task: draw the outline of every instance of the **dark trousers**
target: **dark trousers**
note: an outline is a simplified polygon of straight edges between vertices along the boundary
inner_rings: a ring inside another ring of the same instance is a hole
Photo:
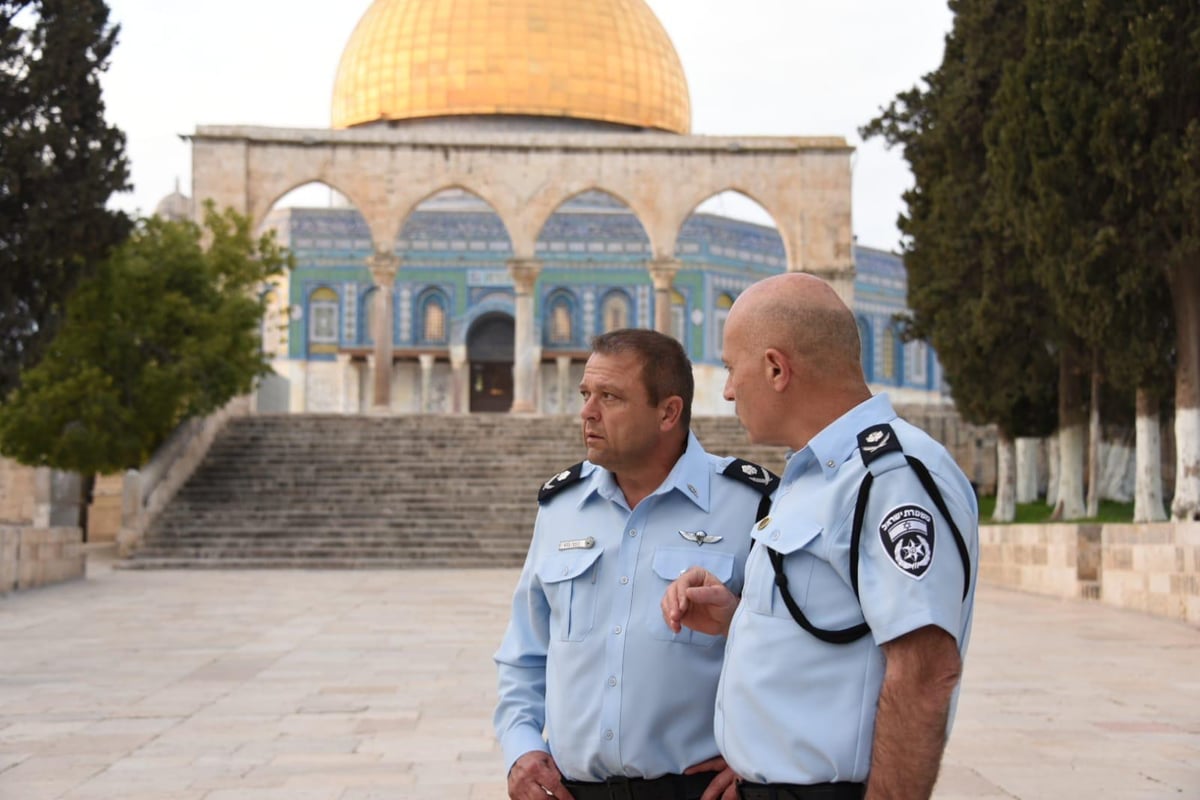
[[[865,794],[865,785],[858,783],[829,783],[813,785],[740,783],[738,787],[739,795],[742,800],[861,800]]]
[[[717,773],[706,772],[689,775],[671,774],[652,779],[614,777],[602,782],[587,782],[564,780],[564,784],[576,800],[698,800]]]

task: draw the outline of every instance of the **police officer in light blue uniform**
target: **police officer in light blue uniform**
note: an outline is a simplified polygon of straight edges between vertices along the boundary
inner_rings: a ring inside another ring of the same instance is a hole
[[[976,500],[972,487],[945,449],[920,430],[898,418],[886,396],[871,396],[862,377],[856,324],[850,312],[825,283],[810,276],[789,273],[757,284],[739,297],[726,322],[724,357],[730,371],[726,391],[753,440],[794,448],[767,516],[755,525],[741,600],[699,569],[692,569],[670,587],[663,600],[664,617],[673,628],[689,624],[714,633],[728,628],[728,642],[715,713],[715,734],[723,756],[741,779],[740,795],[751,800],[882,797],[922,798],[930,796],[953,713],[962,658],[970,633],[978,549]]]
[[[707,454],[688,429],[693,388],[690,364],[677,341],[649,330],[622,330],[597,337],[581,383],[583,432],[589,460],[551,477],[539,491],[539,511],[527,559],[514,596],[511,621],[496,657],[500,694],[494,722],[509,771],[509,791],[512,798],[590,797],[699,798],[707,788],[718,796],[734,779],[719,757],[711,726],[725,637],[686,630],[672,631],[662,619],[659,603],[668,584],[691,567],[700,567],[735,593],[741,592],[750,531],[778,479],[757,465]]]

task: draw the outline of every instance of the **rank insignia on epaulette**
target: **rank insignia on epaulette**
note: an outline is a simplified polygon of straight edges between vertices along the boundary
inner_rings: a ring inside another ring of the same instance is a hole
[[[741,459],[735,459],[720,473],[724,476],[729,477],[749,485],[763,494],[773,492],[779,481],[778,476],[763,467]]]
[[[871,462],[889,452],[902,452],[902,448],[891,426],[885,423],[873,426],[858,434],[858,446],[864,465],[869,466]]]
[[[558,473],[545,482],[540,488],[538,495],[539,504],[544,503],[562,489],[575,483],[581,479],[583,462],[579,462],[566,470]]]

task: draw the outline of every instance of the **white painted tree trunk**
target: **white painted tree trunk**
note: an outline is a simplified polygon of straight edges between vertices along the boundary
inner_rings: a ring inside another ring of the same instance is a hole
[[[1056,433],[1047,438],[1047,459],[1048,471],[1046,504],[1052,508],[1057,505],[1059,476],[1060,472],[1060,456],[1059,437]]]
[[[1176,460],[1175,493],[1172,508],[1172,517],[1177,520],[1193,520],[1200,519],[1200,408],[1176,408],[1175,430]]]
[[[1064,521],[1082,519],[1086,513],[1084,498],[1083,475],[1084,446],[1087,426],[1080,424],[1059,429],[1059,475],[1057,496],[1053,518]]]
[[[1098,516],[1101,491],[1101,474],[1102,444],[1100,412],[1100,392],[1101,382],[1099,370],[1094,365],[1091,376],[1090,406],[1088,431],[1086,517],[1093,518]]]
[[[1030,503],[1037,500],[1039,485],[1039,456],[1040,440],[1032,437],[1018,437],[1015,441],[1016,475],[1016,486],[1015,499],[1017,503]]]
[[[1119,441],[1103,442],[1101,446],[1101,462],[1100,499],[1126,503],[1132,501],[1135,476],[1134,465],[1134,449],[1127,438]]]
[[[997,483],[996,502],[992,518],[993,522],[1012,522],[1015,518],[1015,484],[1016,480],[1015,447],[1013,439],[1000,433],[997,442]]]
[[[1138,414],[1136,420],[1136,481],[1134,499],[1134,522],[1158,522],[1166,519],[1162,488],[1160,422],[1156,404],[1144,399],[1144,391],[1138,390]]]

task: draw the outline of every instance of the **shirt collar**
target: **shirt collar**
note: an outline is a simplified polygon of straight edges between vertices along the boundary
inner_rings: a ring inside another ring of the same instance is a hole
[[[856,453],[858,445],[857,437],[860,432],[873,425],[894,420],[897,416],[886,393],[873,396],[852,408],[813,437],[804,449],[810,451],[827,479],[832,477],[842,465]]]
[[[665,495],[674,489],[698,506],[702,511],[707,512],[710,507],[710,481],[711,475],[706,454],[695,435],[689,431],[685,450],[663,482],[651,495]],[[590,476],[590,481],[577,506],[581,508],[592,496],[599,496],[623,506],[626,505],[623,493],[617,483],[614,474],[600,466],[585,461],[582,476]]]

